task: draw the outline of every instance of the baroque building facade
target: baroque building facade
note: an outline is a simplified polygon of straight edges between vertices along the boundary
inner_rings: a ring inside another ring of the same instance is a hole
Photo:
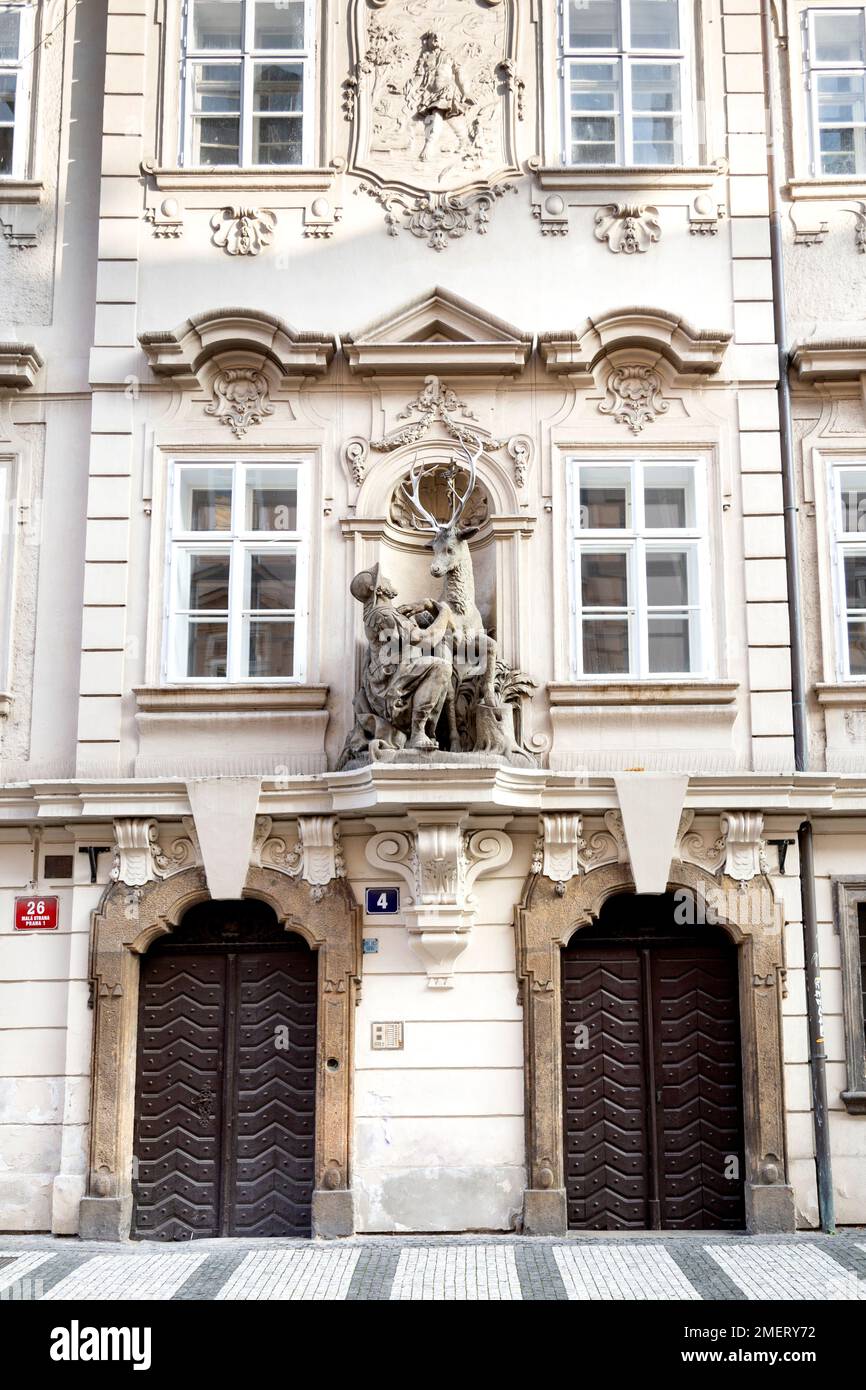
[[[866,1220],[866,553],[860,520],[865,495],[866,6],[751,0],[255,0],[26,0],[0,4],[0,457],[5,490],[0,903],[0,1228],[98,1237],[488,1230],[807,1228]]]

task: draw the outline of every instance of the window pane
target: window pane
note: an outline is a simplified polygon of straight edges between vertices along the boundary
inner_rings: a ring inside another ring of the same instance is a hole
[[[627,618],[583,621],[583,669],[585,675],[629,674],[629,626]]]
[[[859,533],[866,531],[866,469],[862,470],[844,470],[840,475],[840,524],[842,532]]]
[[[675,467],[647,467],[645,474],[644,503],[646,527],[654,529],[675,529],[695,526],[695,499],[694,474],[691,469]]]
[[[866,676],[866,623],[858,622],[850,622],[848,628],[849,654],[849,668],[851,676]]]
[[[278,0],[278,4],[270,0],[257,0],[255,10],[255,23],[254,44],[256,49],[291,51],[304,49],[304,0]]]
[[[212,678],[225,677],[227,673],[227,624],[209,621],[205,622],[189,619],[187,631],[187,665],[186,674],[191,677]]]
[[[252,620],[246,626],[245,648],[247,653],[248,668],[247,673],[250,677],[270,678],[291,677],[294,672],[294,622],[290,620],[277,622]]]
[[[863,13],[862,9],[843,14],[837,13],[823,15],[813,12],[815,59],[820,62],[845,63],[857,63],[866,61],[864,49],[864,32]]]
[[[573,163],[596,164],[615,164],[617,157],[617,139],[620,97],[619,65],[612,63],[575,63],[570,65],[571,136],[571,159]]]
[[[579,473],[579,529],[623,529],[631,525],[630,506],[630,471],[626,468],[607,468],[581,466]]]
[[[240,111],[241,74],[241,64],[227,63],[220,64],[209,63],[193,65],[194,83],[194,112],[208,114],[212,113],[223,114],[236,113]]]
[[[12,173],[13,163],[13,130],[9,127],[0,127],[0,175],[8,175]]]
[[[665,552],[649,551],[646,556],[647,600],[650,607],[686,606],[689,602],[688,565],[688,555],[683,552]]]
[[[207,113],[194,120],[194,162],[205,165],[223,165],[240,163],[240,120],[237,114],[240,110],[241,74],[240,64],[196,64],[193,70],[194,81],[193,102],[194,113]]]
[[[615,49],[620,47],[620,0],[569,0],[569,20],[570,46],[577,48],[592,48]]]
[[[819,120],[821,124],[838,124],[845,125],[863,123],[866,118],[866,109],[864,109],[864,79],[862,75],[848,74],[820,74],[818,78],[818,102]]]
[[[0,11],[0,61],[15,62],[19,56],[20,18],[20,13],[16,10]]]
[[[219,468],[180,469],[180,524],[183,531],[229,531],[231,527],[232,474],[230,469]]]
[[[670,49],[679,47],[678,0],[630,0],[631,48]]]
[[[297,511],[298,492],[297,473],[296,468],[278,468],[260,467],[246,470],[246,501],[245,524],[248,531],[296,531],[298,522]]]
[[[229,586],[230,560],[228,555],[220,556],[193,554],[189,555],[189,584],[187,600],[185,606],[193,611],[214,610],[227,611],[229,606]]]
[[[633,121],[634,156],[636,164],[673,164],[681,161],[680,68],[673,64],[637,64],[632,67],[632,102],[635,115]]]
[[[14,114],[17,77],[12,73],[0,73],[0,124],[14,124]]]
[[[281,610],[292,610],[295,605],[296,557],[294,553],[278,554],[271,552],[260,552],[249,555],[247,559],[246,608],[255,611],[272,609]]]
[[[296,165],[302,163],[302,119],[300,114],[292,116],[272,116],[258,113],[301,112],[303,103],[303,69],[300,64],[288,65],[256,65],[254,84],[254,163],[262,164]]]
[[[196,50],[236,50],[242,47],[242,0],[195,0],[193,12],[193,45]]]
[[[687,617],[666,616],[648,618],[649,670],[654,673],[688,672],[691,668],[690,659],[690,646],[689,621]]]
[[[866,170],[866,128],[866,105],[863,75],[834,75],[825,74],[818,77],[818,101],[819,139],[822,172],[826,174],[851,175]]]
[[[861,553],[847,554],[844,559],[845,577],[846,605],[849,610],[854,609],[866,610],[866,552]]]
[[[585,552],[581,557],[581,588],[582,606],[590,608],[625,608],[628,604],[628,556],[624,553],[601,554]]]

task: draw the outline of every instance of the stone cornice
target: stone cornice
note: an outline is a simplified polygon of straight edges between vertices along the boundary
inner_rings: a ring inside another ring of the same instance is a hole
[[[849,682],[847,683],[817,683],[814,688],[818,704],[829,706],[866,708],[866,682],[860,683]]]
[[[44,364],[41,356],[33,343],[7,342],[0,342],[0,390],[18,392],[32,388],[38,373]]]
[[[539,340],[539,350],[548,371],[555,374],[589,375],[603,359],[627,351],[651,352],[665,359],[681,374],[711,375],[718,372],[732,335],[725,330],[695,328],[686,320],[666,310],[653,307],[629,306],[588,320],[585,329],[543,333]]]
[[[824,382],[856,381],[866,373],[866,337],[839,337],[837,338],[813,339],[796,344],[791,355],[791,362],[799,380],[805,383]]]
[[[152,369],[157,376],[174,378],[180,384],[193,384],[208,363],[214,362],[221,368],[239,363],[264,365],[269,362],[284,378],[325,374],[338,345],[333,335],[298,331],[284,321],[261,310],[231,307],[216,309],[195,315],[173,329],[150,331],[139,334],[139,341]]]
[[[465,374],[488,375],[513,375],[522,371],[532,352],[534,337],[449,291],[436,286],[433,291],[403,306],[355,333],[342,335],[342,345],[351,371],[357,374],[394,377],[433,374],[446,376]]]

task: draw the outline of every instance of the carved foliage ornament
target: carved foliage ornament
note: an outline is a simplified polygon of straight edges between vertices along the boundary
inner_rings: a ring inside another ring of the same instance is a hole
[[[219,372],[213,383],[213,402],[205,407],[205,413],[214,416],[230,427],[236,438],[241,439],[251,425],[260,424],[263,418],[274,413],[274,408],[269,399],[267,379],[261,372],[246,368],[234,368]]]
[[[225,250],[229,255],[255,256],[271,243],[277,220],[275,213],[268,209],[258,209],[246,207],[227,207],[213,215],[210,222],[213,244]]]
[[[424,377],[424,390],[398,413],[397,419],[411,422],[381,438],[370,440],[369,447],[377,452],[392,452],[399,448],[416,444],[426,436],[435,423],[440,423],[451,438],[474,447],[481,445],[488,451],[502,449],[506,441],[483,437],[480,433],[464,425],[463,420],[477,421],[475,414],[458,396],[435,375]]]
[[[638,434],[647,423],[653,422],[658,414],[665,413],[669,407],[668,402],[661,396],[662,384],[659,374],[648,366],[636,364],[617,367],[609,375],[606,386],[607,398],[599,404],[599,412],[610,415],[619,422],[626,425],[633,434]]]
[[[598,210],[595,217],[595,235],[598,240],[607,242],[610,250],[616,254],[623,253],[628,254],[645,253],[652,244],[660,240],[661,232],[657,208],[643,205],[611,204]]]

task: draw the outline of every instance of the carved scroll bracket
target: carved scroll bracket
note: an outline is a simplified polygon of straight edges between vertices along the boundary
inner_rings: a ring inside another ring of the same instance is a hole
[[[334,816],[303,816],[298,818],[298,840],[291,844],[284,832],[284,827],[275,824],[270,816],[257,816],[253,840],[252,861],[257,867],[273,868],[309,883],[312,901],[321,901],[328,885],[332,880],[345,877],[345,866],[339,824]]]
[[[373,868],[403,880],[409,892],[405,915],[411,945],[425,967],[430,988],[452,988],[455,961],[466,948],[478,907],[472,890],[477,879],[506,865],[511,860],[513,844],[504,829],[511,818],[493,819],[467,830],[464,812],[417,813],[408,817],[409,831],[405,830],[406,820],[399,821],[400,828],[382,829],[367,842],[366,857]]]
[[[135,888],[166,878],[175,873],[202,864],[202,859],[193,819],[190,815],[181,819],[185,834],[175,837],[164,844],[160,842],[158,822],[152,818],[123,818],[115,821],[115,855],[110,877],[113,881]]]
[[[742,884],[768,872],[763,835],[763,814],[759,812],[723,812],[720,817],[721,830],[725,838],[725,849],[724,872]]]
[[[541,833],[536,843],[532,866],[533,871],[542,874],[556,884],[556,891],[561,894],[565,888],[565,884],[581,872],[581,853],[588,848],[582,833],[582,816],[578,814],[541,815]]]

